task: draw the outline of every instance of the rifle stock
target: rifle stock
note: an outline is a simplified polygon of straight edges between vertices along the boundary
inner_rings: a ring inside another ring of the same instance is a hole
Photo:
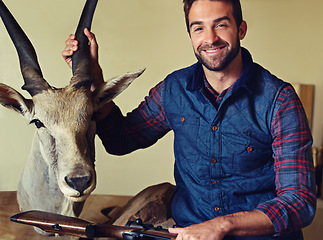
[[[141,228],[135,227],[128,227],[116,226],[108,224],[99,224],[91,223],[87,221],[77,218],[64,216],[59,214],[33,210],[33,211],[22,212],[11,217],[10,220],[14,222],[30,225],[37,227],[41,229],[46,232],[59,234],[62,235],[70,235],[82,238],[87,238],[91,239],[94,238],[107,237],[119,239],[124,239],[128,240],[135,239],[140,240],[140,239],[163,240],[174,240],[176,237],[176,235],[164,232],[155,231],[151,230],[145,230]]]

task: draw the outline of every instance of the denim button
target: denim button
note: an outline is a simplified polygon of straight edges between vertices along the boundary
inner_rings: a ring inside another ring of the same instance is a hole
[[[249,151],[249,152],[253,151],[253,148],[251,147],[247,147],[247,151]]]
[[[218,129],[218,127],[217,126],[213,126],[212,129],[213,131],[217,131]]]

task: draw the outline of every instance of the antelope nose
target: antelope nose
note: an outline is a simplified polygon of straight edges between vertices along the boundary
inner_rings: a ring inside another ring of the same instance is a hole
[[[77,177],[67,177],[66,175],[65,179],[66,183],[72,188],[78,191],[81,195],[82,197],[84,190],[85,190],[89,187],[91,183],[92,177],[91,175],[87,175],[89,176]]]

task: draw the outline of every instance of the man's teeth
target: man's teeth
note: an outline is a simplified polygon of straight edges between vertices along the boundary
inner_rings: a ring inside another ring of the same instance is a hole
[[[220,50],[220,48],[212,50],[204,50],[208,53],[212,53],[216,52]]]

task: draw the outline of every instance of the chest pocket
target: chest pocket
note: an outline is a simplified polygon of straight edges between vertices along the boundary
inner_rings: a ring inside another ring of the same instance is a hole
[[[203,123],[199,117],[195,115],[188,115],[174,114],[174,113],[170,115],[172,120],[171,124],[175,134],[174,145],[175,149],[175,153],[185,159],[189,162],[196,162],[202,156],[204,156],[208,149],[207,142],[209,141],[209,137],[205,134],[203,134],[204,128]]]
[[[234,155],[233,158],[232,165],[235,173],[242,174],[247,173],[248,175],[253,174],[257,175],[261,173],[262,169],[268,165],[270,165],[273,163],[271,143],[272,141],[270,136],[266,134],[257,132],[247,131],[246,134],[248,136],[248,140],[244,146],[243,151]]]

